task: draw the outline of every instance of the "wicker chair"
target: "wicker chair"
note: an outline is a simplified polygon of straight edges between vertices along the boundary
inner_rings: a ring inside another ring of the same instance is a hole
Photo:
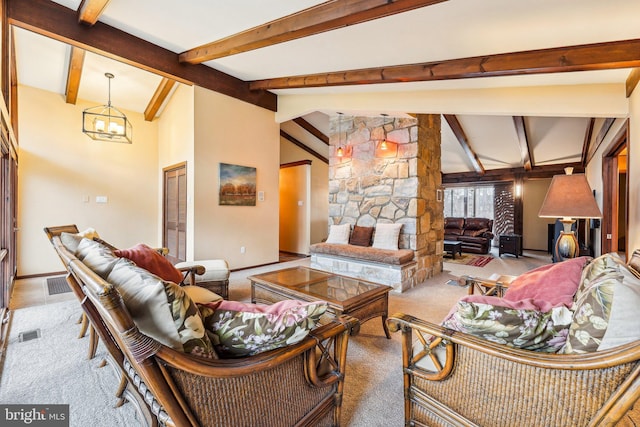
[[[92,360],[95,356],[99,339],[99,336],[89,320],[87,313],[83,311],[79,321],[81,327],[78,338],[84,338],[88,329],[89,333],[89,343],[88,358]],[[200,265],[192,265],[188,267],[177,268],[183,273],[183,278],[181,285],[187,284],[194,285],[196,275],[203,275],[205,268]],[[74,234],[80,232],[75,224],[61,226],[45,227],[44,232],[53,245],[53,239],[64,232]],[[69,283],[72,290],[81,302],[85,297],[83,291],[72,283]],[[164,256],[168,254],[168,248],[159,248],[156,250]],[[116,249],[112,244],[100,239],[100,242],[114,250]],[[68,259],[62,258],[61,252],[57,252],[66,268]]]
[[[221,360],[208,360],[172,350],[140,332],[135,325],[117,290],[87,267],[62,245],[59,237],[54,236],[51,242],[67,267],[70,282],[84,293],[83,308],[115,361],[128,378],[127,389],[135,387],[132,397],[140,403],[140,396],[145,403],[140,409],[148,423],[173,426],[339,426],[340,414],[349,333],[357,323],[356,319],[345,317],[314,329],[309,336],[297,344],[245,358]]]
[[[629,411],[640,398],[640,340],[609,349],[576,355],[552,354],[516,349],[434,324],[400,312],[388,318],[389,330],[402,332],[402,359],[404,382],[405,426],[513,426],[517,425],[546,426],[610,426],[622,421],[622,425],[637,425],[637,421],[630,421],[631,416],[636,417],[637,410]],[[640,265],[640,252],[635,251],[628,264],[631,270]],[[488,281],[480,290],[495,290],[496,281]]]
[[[640,343],[629,344],[612,350],[576,356],[534,353],[530,351],[513,349],[462,333],[452,331],[405,314],[396,314],[387,321],[392,331],[402,331],[403,366],[405,395],[405,425],[454,426],[513,426],[517,425],[558,426],[596,426],[615,425],[640,397]],[[446,360],[435,370],[427,370],[419,366],[422,359],[431,357],[431,352],[413,352],[412,344],[415,338],[426,343],[430,336],[437,337],[431,346],[446,342]]]

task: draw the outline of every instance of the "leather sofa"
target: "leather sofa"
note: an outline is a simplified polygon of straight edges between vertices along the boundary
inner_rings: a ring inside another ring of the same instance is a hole
[[[454,241],[462,241],[462,251],[481,254],[485,254],[489,253],[491,246],[491,242],[494,236],[492,230],[493,224],[493,220],[486,218],[474,218],[446,217],[444,224],[444,239]]]

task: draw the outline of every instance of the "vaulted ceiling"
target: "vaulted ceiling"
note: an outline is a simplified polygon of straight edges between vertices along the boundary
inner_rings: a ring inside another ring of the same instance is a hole
[[[75,103],[78,98],[104,104],[107,84],[104,72],[117,75],[112,84],[112,101],[119,107],[143,113],[149,121],[158,116],[177,84],[196,84],[276,111],[278,95],[337,94],[371,92],[384,94],[426,90],[540,87],[560,85],[614,85],[629,93],[636,85],[640,75],[634,67],[640,66],[640,2],[633,0],[533,0],[521,3],[510,0],[357,0],[297,0],[247,0],[234,2],[153,0],[8,0],[8,21],[13,25],[18,83],[62,94],[67,102]],[[573,163],[584,165],[611,126],[612,117],[525,116],[516,111],[495,115],[461,114],[449,110],[443,114],[442,168],[446,174],[472,173],[482,175],[491,170],[510,169],[534,170],[538,168]],[[336,112],[322,110],[281,125],[282,135],[327,158],[328,154],[329,116]],[[346,111],[350,114],[406,114],[414,111]]]

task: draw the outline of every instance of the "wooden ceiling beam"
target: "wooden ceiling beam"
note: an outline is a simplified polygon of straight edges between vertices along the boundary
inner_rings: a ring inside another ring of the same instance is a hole
[[[493,182],[512,181],[521,178],[525,180],[535,178],[550,178],[556,175],[565,173],[564,168],[569,166],[574,168],[574,173],[584,173],[585,167],[579,162],[573,163],[566,163],[550,165],[535,166],[529,171],[525,171],[524,168],[509,168],[488,170],[484,175],[479,176],[474,172],[467,172],[442,174],[442,184],[459,184],[473,182]]]
[[[295,138],[284,131],[280,129],[280,136],[284,138],[298,147],[312,155],[316,157],[325,163],[329,163],[328,159],[307,146],[300,141]]]
[[[443,116],[451,128],[454,134],[458,140],[469,160],[471,165],[474,169],[476,174],[484,174],[485,170],[478,157],[474,150],[471,147],[460,123],[456,116],[451,114],[444,114]]]
[[[77,100],[82,73],[85,55],[85,50],[77,47],[72,47],[70,53],[69,65],[67,75],[65,98],[66,102],[70,104],[76,104]]]
[[[329,137],[323,133],[318,129],[302,117],[298,117],[293,119],[293,121],[304,129],[323,142],[328,146],[329,144]]]
[[[44,0],[6,0],[8,5],[7,12],[9,25],[13,25],[92,52],[96,53],[185,84],[196,85],[273,111],[277,111],[277,98],[275,94],[265,91],[250,91],[248,83],[227,74],[203,65],[191,65],[178,62],[178,54],[98,21],[93,27],[78,24],[76,12],[52,1]]]
[[[195,64],[261,48],[341,28],[443,2],[443,0],[334,0],[325,2],[309,8],[253,28],[189,50],[180,54],[180,61]]]
[[[587,164],[587,160],[594,127],[595,122],[595,118],[591,118],[587,127],[585,134],[581,158],[581,164],[586,167]]]
[[[531,170],[534,165],[534,161],[531,149],[529,144],[525,125],[523,116],[514,116],[513,119],[516,131],[518,137],[518,141],[520,146],[521,160],[525,171]]]
[[[173,80],[167,78],[163,78],[160,83],[155,92],[152,98],[146,108],[144,113],[144,117],[146,121],[153,121],[157,113],[161,106],[164,102],[174,86],[177,82]]]
[[[640,81],[640,68],[634,68],[630,73],[626,80],[626,97],[629,98]]]
[[[588,164],[591,160],[600,147],[614,122],[615,122],[615,118],[606,118],[603,122],[601,127],[596,136],[594,143],[590,148],[590,151],[587,160],[586,164]]]
[[[343,71],[275,78],[250,82],[250,89],[255,90],[265,90],[388,83],[431,81],[452,79],[524,75],[640,67],[640,39],[571,46],[456,59],[424,63]]]
[[[86,25],[93,26],[97,22],[99,18],[102,14],[107,6],[111,0],[82,0],[77,12],[78,14],[78,22]]]

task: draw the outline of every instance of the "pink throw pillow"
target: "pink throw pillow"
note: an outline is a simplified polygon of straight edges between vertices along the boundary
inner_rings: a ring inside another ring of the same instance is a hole
[[[541,311],[547,311],[554,307],[563,305],[569,309],[572,305],[574,297],[580,283],[582,271],[591,258],[584,256],[553,264],[546,265],[530,271],[519,276],[511,283],[503,299],[510,302],[518,302],[530,304]]]
[[[177,269],[164,257],[154,249],[142,243],[128,249],[119,249],[114,251],[115,256],[126,258],[132,261],[138,266],[144,269],[166,281],[169,281],[178,284],[182,281],[183,277],[181,272]]]

